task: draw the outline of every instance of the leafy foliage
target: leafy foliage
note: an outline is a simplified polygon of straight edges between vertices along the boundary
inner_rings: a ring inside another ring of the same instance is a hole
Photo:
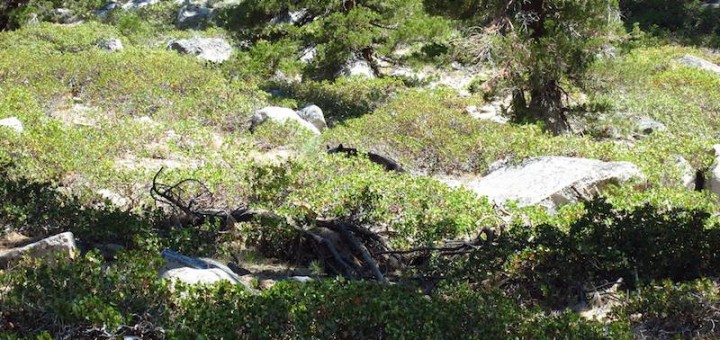
[[[229,8],[218,16],[220,25],[238,33],[240,37],[256,42],[284,45],[293,44],[298,47],[295,57],[304,47],[313,47],[317,49],[317,55],[309,66],[307,74],[317,79],[331,79],[342,65],[355,54],[368,59],[376,49],[383,55],[401,43],[424,42],[422,43],[442,42],[448,38],[451,32],[449,23],[444,19],[426,14],[420,1],[376,0],[347,2],[338,0],[330,1],[266,1],[254,0],[243,2],[237,6]],[[293,20],[289,19],[291,14],[298,17]]]
[[[668,0],[620,0],[620,7],[626,18],[626,25],[638,24],[640,28],[655,34],[679,40],[684,43],[703,45],[714,47],[720,46],[720,41],[717,37],[720,32],[720,13],[711,7],[702,7],[703,1],[693,0],[672,1]]]
[[[584,216],[572,223],[567,231],[552,225],[541,225],[535,228],[515,226],[499,239],[496,246],[480,250],[472,256],[461,271],[478,281],[506,279],[506,288],[538,301],[567,303],[573,294],[579,294],[577,285],[588,284],[592,287],[622,278],[632,287],[655,280],[670,279],[681,281],[712,275],[720,268],[720,257],[716,254],[720,243],[720,233],[717,228],[705,228],[710,215],[697,211],[670,210],[663,211],[649,205],[628,211],[616,209],[602,200],[587,203]]]

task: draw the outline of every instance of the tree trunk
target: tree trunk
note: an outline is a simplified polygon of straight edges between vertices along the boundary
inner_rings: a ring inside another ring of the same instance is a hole
[[[545,124],[545,129],[556,135],[567,133],[570,129],[569,124],[563,110],[562,99],[562,91],[557,80],[550,80],[542,83],[539,88],[532,89],[530,93],[531,99],[528,112],[532,120],[541,121]]]

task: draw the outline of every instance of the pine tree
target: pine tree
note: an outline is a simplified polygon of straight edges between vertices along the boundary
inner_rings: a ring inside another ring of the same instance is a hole
[[[546,129],[558,134],[568,131],[569,127],[563,103],[564,92],[563,85],[566,81],[581,86],[583,77],[599,51],[620,24],[617,14],[617,0],[482,0],[478,10],[483,10],[490,14],[493,20],[488,31],[501,36],[501,46],[498,50],[505,75],[513,86],[513,110],[518,121],[544,121]]]
[[[432,16],[426,13],[421,0],[246,0],[230,12],[223,15],[227,27],[237,32],[244,38],[254,41],[261,40],[286,44],[297,44],[300,51],[303,47],[312,46],[317,49],[317,55],[311,66],[313,73],[327,79],[350,57],[355,54],[373,64],[373,57],[376,53],[385,54],[399,44],[418,42],[430,43],[446,39],[451,32],[451,26],[448,20],[438,16]],[[303,13],[292,22],[275,25],[266,24],[272,19],[290,14]]]

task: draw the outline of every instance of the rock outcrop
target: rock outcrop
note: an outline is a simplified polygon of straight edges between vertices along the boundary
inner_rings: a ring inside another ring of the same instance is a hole
[[[517,201],[519,206],[542,205],[552,210],[563,204],[577,202],[583,198],[591,198],[609,184],[624,182],[634,178],[642,178],[642,174],[634,164],[627,162],[606,162],[591,159],[549,156],[532,158],[523,161],[520,165],[500,164],[493,172],[486,176],[478,179],[463,181],[443,180],[449,184],[455,186],[461,185],[481,196],[485,196],[497,204],[502,205],[509,201]]]

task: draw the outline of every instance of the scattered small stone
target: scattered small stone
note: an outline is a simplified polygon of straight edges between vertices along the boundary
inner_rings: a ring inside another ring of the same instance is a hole
[[[506,124],[509,120],[508,118],[503,116],[502,112],[510,105],[504,100],[493,101],[482,106],[468,106],[465,110],[468,114],[474,118],[482,120],[489,120],[501,124]]]
[[[98,194],[114,206],[119,208],[126,207],[130,204],[130,200],[129,200],[121,195],[108,189],[102,189],[97,191]]]
[[[289,277],[288,280],[306,283],[314,280],[311,277],[307,276],[291,276],[293,277]]]

